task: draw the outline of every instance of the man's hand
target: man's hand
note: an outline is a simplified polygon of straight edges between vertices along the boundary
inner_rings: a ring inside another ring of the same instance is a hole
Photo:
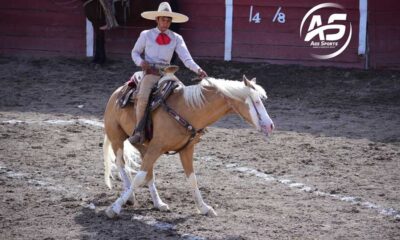
[[[150,67],[149,63],[148,62],[144,60],[145,61],[142,61],[140,65],[143,71],[145,71],[149,69]]]
[[[203,69],[200,68],[198,71],[198,73],[197,73],[200,79],[202,79],[209,76],[207,74]]]

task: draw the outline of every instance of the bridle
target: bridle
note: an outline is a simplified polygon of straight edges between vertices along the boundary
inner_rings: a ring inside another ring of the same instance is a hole
[[[229,98],[225,96],[223,96],[226,101],[230,107],[234,112],[238,114],[241,118],[245,120],[237,109],[231,102]],[[260,122],[262,119],[261,120],[261,115],[257,109],[253,100],[251,97],[249,97],[254,109],[255,109],[257,116],[257,117]]]
[[[257,116],[258,120],[261,121],[261,119],[262,121],[261,116],[258,110],[255,105],[254,101],[250,98],[252,104],[254,109],[255,109]]]

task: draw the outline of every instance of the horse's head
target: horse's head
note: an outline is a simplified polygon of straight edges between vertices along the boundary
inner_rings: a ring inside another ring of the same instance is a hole
[[[247,89],[249,93],[244,101],[238,101],[236,100],[231,102],[235,111],[258,130],[267,136],[272,132],[274,128],[274,124],[269,115],[264,105],[262,100],[267,98],[265,91],[262,87],[256,84],[256,78],[249,80],[245,77],[247,76],[243,76],[243,84]]]
[[[222,96],[228,105],[226,110],[234,112],[238,114],[262,133],[267,136],[271,133],[274,128],[274,125],[268,114],[262,101],[262,100],[267,98],[265,90],[260,86],[256,84],[255,79],[249,80],[243,75],[243,82],[221,79],[217,79],[210,77],[206,78],[197,85],[193,85],[185,88],[184,93],[184,98],[187,105],[193,108],[202,108],[207,102],[206,95],[203,93],[216,94]],[[208,115],[215,117],[218,111],[213,112],[215,113]],[[228,112],[218,112],[221,114],[225,114]],[[216,91],[207,91],[213,89]],[[211,121],[215,121],[218,119],[214,119]],[[208,109],[215,109],[216,108],[210,108]]]

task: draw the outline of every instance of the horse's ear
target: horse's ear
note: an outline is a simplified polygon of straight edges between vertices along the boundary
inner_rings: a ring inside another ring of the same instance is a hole
[[[250,88],[255,89],[255,88],[252,83],[255,83],[255,78],[251,79],[253,80],[248,80],[246,76],[244,75],[243,74],[243,79],[245,86],[250,87]]]
[[[245,85],[246,86],[250,87],[251,85],[249,82],[249,81],[245,75],[243,75],[243,81]]]

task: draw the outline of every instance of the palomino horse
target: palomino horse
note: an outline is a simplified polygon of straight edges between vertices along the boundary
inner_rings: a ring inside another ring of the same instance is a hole
[[[197,133],[194,137],[174,118],[162,108],[158,108],[152,113],[154,133],[153,138],[142,145],[135,145],[141,154],[142,164],[132,183],[124,167],[125,163],[123,152],[124,142],[133,131],[136,121],[133,107],[120,108],[116,102],[122,87],[116,90],[111,96],[107,105],[104,118],[105,130],[105,136],[103,148],[104,152],[105,176],[106,185],[111,188],[110,176],[111,172],[111,157],[115,152],[116,158],[116,164],[123,182],[124,191],[121,195],[112,205],[107,208],[106,213],[110,218],[120,214],[122,206],[129,200],[135,201],[134,190],[146,184],[149,188],[154,206],[160,210],[169,210],[168,205],[162,201],[158,194],[155,184],[155,177],[153,171],[154,164],[160,156],[168,151],[179,151],[180,159],[186,176],[191,186],[197,208],[201,214],[216,216],[214,209],[203,201],[197,182],[193,166],[193,158],[194,148],[200,137],[199,131],[210,125],[229,113],[234,113],[238,114],[262,133],[267,136],[272,132],[274,125],[263,104],[262,100],[267,98],[266,93],[262,87],[256,84],[255,79],[249,80],[244,76],[242,81],[234,81],[209,78],[204,79],[197,85],[182,87],[178,89],[167,99],[166,104],[193,126]],[[189,139],[193,140],[188,143]]]

